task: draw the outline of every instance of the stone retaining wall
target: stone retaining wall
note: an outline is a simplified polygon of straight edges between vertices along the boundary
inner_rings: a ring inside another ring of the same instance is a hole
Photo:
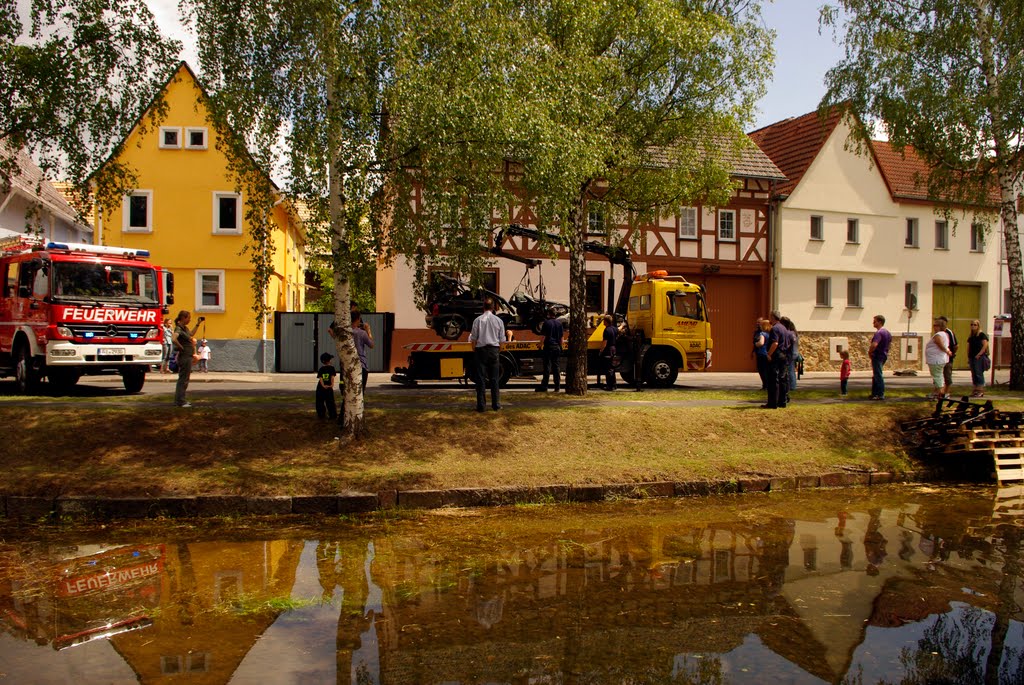
[[[799,334],[799,352],[804,358],[804,371],[835,371],[838,377],[841,360],[831,360],[830,342],[837,338],[846,338],[851,363],[854,371],[871,371],[870,359],[867,354],[874,332],[808,332]],[[902,338],[894,335],[888,360],[885,366],[886,371],[912,369],[920,372],[923,368],[922,338],[918,336],[909,338],[917,353],[917,360],[901,361],[900,356]]]
[[[813,476],[785,477],[752,477],[729,481],[663,482],[602,485],[556,485],[532,487],[466,488],[435,490],[392,491],[315,496],[211,496],[147,498],[42,497],[0,496],[0,518],[16,522],[52,522],[92,520],[290,515],[340,515],[370,512],[381,509],[432,509],[446,507],[473,507],[536,503],[598,502],[626,499],[689,497],[744,493],[786,491],[824,487],[862,486],[937,480],[938,473],[919,471],[902,473],[855,471],[844,471]]]

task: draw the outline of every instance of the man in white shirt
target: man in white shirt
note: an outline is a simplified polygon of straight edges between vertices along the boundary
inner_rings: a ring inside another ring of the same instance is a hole
[[[492,408],[496,411],[500,409],[499,394],[500,366],[499,357],[500,345],[505,339],[505,325],[493,312],[494,304],[490,298],[484,300],[484,312],[473,323],[469,340],[474,344],[474,359],[476,367],[475,381],[477,401],[476,411],[481,412],[485,411],[485,384],[490,387]]]

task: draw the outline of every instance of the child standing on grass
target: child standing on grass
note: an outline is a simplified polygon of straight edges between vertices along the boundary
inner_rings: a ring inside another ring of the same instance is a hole
[[[839,353],[842,360],[840,371],[841,391],[841,397],[846,397],[848,390],[848,381],[851,375],[852,367],[849,357],[849,353],[847,350],[843,350]]]
[[[317,382],[315,396],[316,412],[320,420],[329,418],[333,420],[337,418],[337,410],[335,400],[334,380],[337,373],[332,363],[333,355],[325,352],[320,356],[321,366],[317,372]]]

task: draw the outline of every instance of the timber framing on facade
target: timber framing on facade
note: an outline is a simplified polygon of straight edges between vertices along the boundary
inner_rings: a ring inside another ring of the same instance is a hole
[[[717,370],[753,370],[749,340],[754,318],[766,315],[770,297],[772,240],[770,200],[776,185],[786,180],[784,175],[758,147],[751,145],[730,159],[734,189],[730,202],[724,207],[706,206],[700,203],[652,219],[632,213],[615,213],[609,210],[587,239],[627,245],[638,273],[662,269],[705,286],[715,339],[714,365]],[[391,367],[405,364],[403,344],[434,339],[436,335],[424,325],[423,313],[413,305],[414,277],[411,268],[400,263],[378,272],[378,309],[396,312]],[[545,297],[551,301],[569,301],[568,253],[562,246],[539,245],[535,240],[520,236],[505,236],[501,248],[516,255],[543,259]],[[593,278],[600,297],[586,308],[588,314],[602,313],[612,307],[605,286],[609,279],[617,279],[607,260],[595,255],[587,255],[587,278]],[[497,258],[492,269],[494,289],[505,297],[511,295],[510,285],[521,282],[522,267]],[[492,220],[496,227],[510,222],[535,228],[539,223],[532,207],[526,203],[508,207],[507,213]],[[511,188],[515,189],[518,177],[516,165],[509,163],[504,171]],[[419,208],[423,200],[417,189],[410,199],[413,212]],[[552,249],[557,259],[551,264]]]

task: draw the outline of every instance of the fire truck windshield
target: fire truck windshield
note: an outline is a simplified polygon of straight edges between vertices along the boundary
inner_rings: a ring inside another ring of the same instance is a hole
[[[140,306],[156,306],[158,302],[157,281],[155,271],[151,268],[135,266],[82,262],[53,262],[52,267],[51,293],[54,301],[68,301],[83,300],[129,304]]]

